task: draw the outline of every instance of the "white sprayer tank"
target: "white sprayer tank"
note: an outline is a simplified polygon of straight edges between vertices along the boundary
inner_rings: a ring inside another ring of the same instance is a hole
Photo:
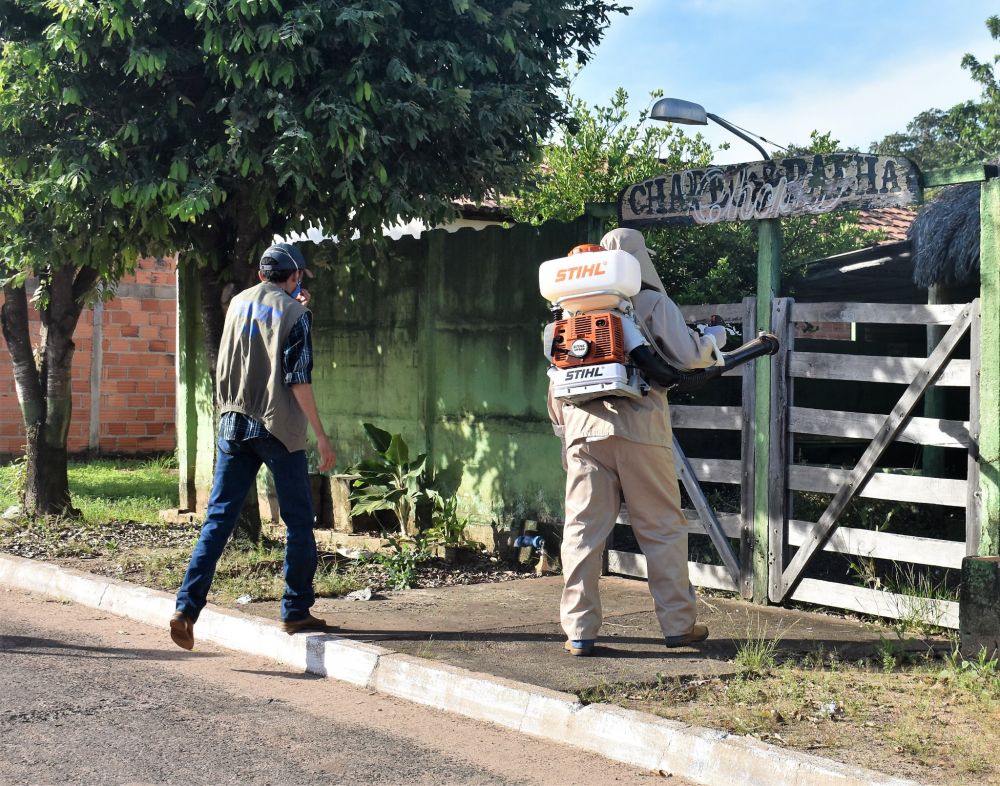
[[[641,272],[638,260],[627,252],[618,249],[581,253],[544,262],[539,269],[539,288],[543,298],[572,312],[615,309],[621,299],[633,297],[641,288]]]

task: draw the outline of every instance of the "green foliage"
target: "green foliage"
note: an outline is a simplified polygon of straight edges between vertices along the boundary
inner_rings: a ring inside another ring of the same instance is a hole
[[[748,618],[745,639],[736,642],[736,653],[733,662],[740,675],[745,678],[757,678],[766,676],[773,671],[777,663],[777,655],[780,641],[782,634],[780,630],[775,636],[768,635],[766,623],[758,615],[755,620]]]
[[[452,213],[451,200],[462,195],[475,201],[518,181],[562,107],[555,91],[567,83],[560,64],[570,59],[587,62],[614,13],[625,10],[614,0],[542,0],[528,4],[503,0],[465,0],[428,6],[421,0],[372,0],[331,3],[320,0],[190,0],[179,2],[6,0],[2,4],[4,60],[0,70],[0,114],[4,136],[0,170],[18,197],[7,206],[25,218],[28,206],[50,205],[79,231],[114,232],[119,241],[130,235],[144,248],[154,240],[188,250],[188,258],[208,262],[238,243],[246,255],[277,231],[303,230],[318,220],[348,238],[355,229],[370,234],[394,216],[439,219]]]
[[[607,106],[590,106],[567,91],[564,98],[568,114],[560,125],[555,139],[543,147],[541,162],[531,183],[524,189],[505,201],[516,221],[539,223],[552,219],[569,221],[583,214],[586,203],[613,203],[625,187],[665,171],[690,165],[706,166],[711,160],[711,148],[698,133],[692,138],[676,127],[651,121],[646,110],[636,124],[629,123],[628,93],[619,87]],[[651,102],[662,94],[652,93]]]
[[[568,93],[566,99],[570,116],[561,124],[558,135],[544,147],[541,165],[536,169],[533,181],[506,201],[516,219],[539,223],[552,219],[569,220],[583,214],[586,203],[614,203],[624,187],[660,173],[710,164],[713,151],[700,135],[690,137],[673,125],[649,121],[647,111],[637,123],[629,123],[626,91],[618,89],[608,105],[591,107]],[[758,238],[754,222],[736,222],[699,226],[680,226],[644,232],[647,245],[655,254],[655,264],[669,294],[679,303],[715,303],[736,302],[756,291]],[[784,291],[794,294],[794,280],[801,275],[803,263],[874,244],[883,236],[859,230],[856,212],[839,212],[782,219]],[[820,153],[837,151],[839,142],[830,135],[813,131],[808,150]]]
[[[147,459],[118,459],[78,460],[70,462],[68,474],[73,504],[82,511],[82,525],[98,528],[111,521],[158,523],[160,510],[177,506],[177,468],[164,467],[162,458]],[[0,467],[0,511],[17,502],[24,475],[25,461],[18,460]]]
[[[390,553],[376,552],[367,559],[372,562],[378,564],[386,571],[389,586],[397,590],[402,590],[411,588],[415,582],[418,568],[420,564],[428,559],[430,555],[427,542],[422,538],[411,540],[400,537],[388,538],[391,551]]]
[[[995,156],[995,152],[970,143],[970,138],[979,134],[985,123],[984,106],[979,102],[968,101],[956,105],[947,110],[932,109],[921,112],[907,124],[905,132],[896,132],[872,143],[869,151],[882,155],[902,155],[916,162],[923,171],[980,162]]]
[[[930,109],[920,113],[907,124],[906,131],[891,134],[871,144],[871,151],[884,155],[897,154],[914,159],[923,170],[994,161],[1000,156],[1000,80],[997,73],[1000,55],[996,55],[989,61],[981,62],[973,54],[965,54],[960,65],[982,89],[980,100],[959,103],[946,110]],[[984,22],[993,40],[1000,40],[1000,16],[991,16]]]
[[[958,689],[983,697],[1000,698],[1000,665],[996,657],[992,657],[985,647],[981,647],[975,659],[964,659],[957,648],[945,657],[945,666],[937,675],[939,679],[951,684]]]
[[[426,532],[427,542],[437,545],[452,546],[462,546],[467,545],[466,530],[469,523],[469,517],[459,517],[457,513],[458,500],[455,496],[446,498],[437,494],[434,499],[434,510],[432,516],[432,525]]]
[[[349,473],[361,476],[354,481],[351,496],[353,515],[361,515],[384,511],[392,511],[401,536],[405,538],[407,534],[407,526],[418,505],[428,499],[428,492],[421,487],[420,481],[425,469],[426,454],[419,454],[411,462],[409,448],[401,434],[392,434],[366,422],[363,426],[376,455],[363,460],[349,469]]]

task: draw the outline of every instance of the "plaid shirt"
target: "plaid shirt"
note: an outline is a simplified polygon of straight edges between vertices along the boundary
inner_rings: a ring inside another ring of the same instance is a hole
[[[312,358],[311,327],[311,313],[307,310],[293,327],[284,344],[282,361],[285,385],[311,384]],[[220,416],[219,437],[226,440],[241,441],[270,435],[263,424],[258,420],[234,411],[229,411]]]

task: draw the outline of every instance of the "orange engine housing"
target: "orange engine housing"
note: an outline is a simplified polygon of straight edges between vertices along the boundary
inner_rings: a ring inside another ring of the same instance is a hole
[[[551,352],[553,364],[558,368],[564,368],[605,363],[626,363],[626,354],[621,321],[619,317],[609,312],[593,312],[555,321]],[[570,349],[576,340],[585,340],[588,344],[588,352],[580,358],[570,355]]]

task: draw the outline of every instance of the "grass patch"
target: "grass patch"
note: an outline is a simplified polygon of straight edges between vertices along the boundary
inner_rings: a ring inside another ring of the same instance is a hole
[[[99,459],[83,461],[72,460],[67,468],[72,504],[81,510],[84,524],[95,526],[115,521],[157,522],[159,510],[178,506],[178,482],[176,461],[171,454],[147,459]],[[18,503],[18,492],[23,482],[24,461],[16,461],[0,466],[0,510]]]
[[[770,647],[761,650],[754,644],[753,669],[727,677],[669,678],[662,675],[647,683],[611,683],[601,680],[579,694],[582,702],[606,702],[676,720],[753,736],[776,745],[813,752],[851,764],[925,782],[969,786],[993,784],[1000,780],[1000,752],[992,740],[1000,714],[1000,664],[984,655],[965,661],[954,653],[940,658],[931,651],[906,654],[888,642],[870,657],[847,663],[832,652],[817,652],[804,656],[778,658],[769,669],[763,669]]]

